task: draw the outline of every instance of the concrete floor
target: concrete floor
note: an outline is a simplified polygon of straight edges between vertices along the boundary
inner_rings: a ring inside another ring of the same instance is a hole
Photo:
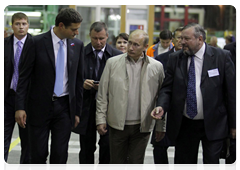
[[[37,169],[41,170],[44,169],[48,169],[52,167],[57,167],[57,170],[61,170],[63,168],[64,170],[68,170],[68,169],[72,170],[85,168],[88,170],[89,169],[96,169],[102,168],[106,170],[106,167],[111,169],[117,170],[117,168],[125,169],[132,168],[136,169],[135,168],[143,170],[150,170],[149,168],[151,167],[151,170],[155,170],[155,168],[160,167],[161,167],[161,170],[167,169],[168,170],[173,169],[175,170],[176,166],[177,165],[173,165],[174,157],[174,147],[170,147],[168,150],[169,161],[170,165],[154,165],[153,158],[153,149],[151,144],[149,143],[147,147],[145,157],[144,164],[147,164],[145,165],[107,165],[103,166],[98,164],[98,146],[97,144],[97,149],[95,153],[95,165],[79,165],[78,162],[78,154],[80,150],[79,140],[79,136],[77,134],[73,133],[72,132],[71,138],[69,144],[69,154],[67,163],[68,165],[34,165],[19,165],[20,151],[20,143],[19,143],[13,148],[9,154],[8,162],[7,165],[4,161],[4,169],[10,170],[14,169],[21,170],[33,170]],[[18,138],[18,128],[16,125],[15,127],[12,138],[12,142]],[[199,147],[198,164],[202,164],[202,152],[201,147]],[[217,169],[216,170],[225,170],[225,164],[223,168],[222,169],[220,165],[217,165]],[[219,164],[224,164],[225,160],[221,159]],[[199,165],[195,165],[191,165],[193,166],[198,169]],[[211,170],[215,170],[213,165],[210,169]],[[176,167],[181,167],[181,164]],[[232,167],[235,170],[236,170],[233,165]],[[193,167],[190,169],[188,170],[192,170]],[[200,165],[201,166],[203,167],[203,165]],[[205,167],[204,170],[206,169]]]

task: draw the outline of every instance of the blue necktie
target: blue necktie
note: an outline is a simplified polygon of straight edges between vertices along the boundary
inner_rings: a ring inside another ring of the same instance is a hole
[[[101,50],[95,50],[96,54],[96,61],[95,70],[96,80],[98,77],[98,73],[100,66],[100,59],[98,55]]]
[[[196,91],[195,68],[194,60],[194,56],[191,56],[191,62],[189,67],[188,76],[187,94],[187,114],[192,120],[197,114],[197,106]]]
[[[18,68],[20,56],[21,56],[22,49],[21,45],[21,41],[18,41],[17,43],[18,47],[17,47],[14,59],[14,68],[13,79],[12,77],[13,81],[13,90],[16,91],[17,87],[18,80],[19,74]]]
[[[56,76],[54,89],[54,93],[58,96],[60,96],[63,92],[63,85],[64,69],[64,57],[65,53],[64,55],[63,41],[61,39],[59,42],[60,45],[57,56],[56,71]]]

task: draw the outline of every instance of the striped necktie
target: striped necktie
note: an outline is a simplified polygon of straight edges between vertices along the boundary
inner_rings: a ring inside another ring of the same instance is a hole
[[[16,52],[14,58],[14,66],[13,79],[12,77],[13,81],[13,90],[16,91],[17,87],[18,80],[19,76],[18,65],[19,67],[19,61],[21,54],[22,50],[21,43],[23,42],[19,41],[17,42],[18,48],[17,46]]]

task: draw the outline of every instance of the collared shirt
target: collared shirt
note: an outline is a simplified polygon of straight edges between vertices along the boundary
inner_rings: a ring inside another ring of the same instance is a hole
[[[200,90],[201,79],[203,63],[205,50],[205,43],[203,43],[203,45],[197,53],[195,53],[194,61],[195,67],[196,86],[196,91],[197,105],[197,109],[198,113],[194,118],[195,120],[200,119],[204,119],[203,110],[203,103],[201,89]],[[186,100],[185,103],[184,116],[189,117],[186,113]],[[189,57],[188,60],[188,68],[189,68],[191,60],[191,57]]]
[[[18,39],[14,36],[13,39],[13,43],[14,55],[14,59],[15,57],[16,51],[18,47],[18,46],[17,42],[20,41],[21,41],[21,44],[20,45],[23,50],[23,47],[27,37],[27,35],[20,40]],[[10,90],[11,89],[13,89],[13,80],[11,80]]]
[[[105,45],[98,54],[98,56],[101,60],[103,56],[103,55],[106,45]],[[96,57],[96,52],[94,47],[92,45],[93,52],[94,50],[94,54]]]
[[[144,60],[144,55],[143,55],[138,59],[139,60],[135,62],[131,57],[127,56],[126,61],[126,66],[128,77],[129,84],[128,95],[128,104],[127,109],[126,120],[125,124],[128,125],[140,124],[141,120],[141,113],[140,109],[141,103],[140,97],[141,99],[141,73]]]
[[[67,62],[67,39],[62,39],[63,43],[64,53],[65,53],[64,58],[65,58],[64,61],[64,70],[63,87],[63,93],[59,97],[64,96],[69,94],[68,85],[68,79]],[[56,67],[57,60],[57,56],[60,46],[59,41],[61,40],[54,32],[53,30],[54,26],[51,30],[51,34],[52,38],[53,46],[55,58],[55,65]],[[55,94],[52,95],[56,96]]]
[[[168,47],[165,49],[162,47],[161,42],[158,47],[158,55],[160,55],[161,54],[169,51],[169,47]]]

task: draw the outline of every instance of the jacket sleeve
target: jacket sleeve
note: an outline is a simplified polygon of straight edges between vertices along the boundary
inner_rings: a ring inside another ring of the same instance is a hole
[[[97,97],[96,102],[96,125],[103,124],[107,123],[106,122],[106,121],[108,106],[109,97],[108,99],[109,80],[110,74],[111,69],[110,68],[111,66],[109,60],[107,60],[105,67],[100,80],[99,84]]]
[[[81,116],[83,104],[83,91],[84,75],[84,58],[83,58],[84,56],[83,51],[84,47],[82,41],[80,44],[80,51],[78,67],[77,76],[76,91],[77,101],[76,112],[76,116]]]
[[[156,131],[162,132],[166,132],[166,118],[162,120],[156,120]],[[161,68],[159,72],[160,72],[159,79],[159,87],[158,91],[160,91],[161,87],[165,77],[163,66],[161,63],[161,67],[159,68]]]
[[[19,65],[19,76],[16,94],[15,103],[15,110],[25,110],[27,93],[28,93],[28,88],[35,61],[35,44],[32,37],[26,43],[26,47],[23,49],[22,54],[23,52],[22,57],[24,57],[22,61]]]

